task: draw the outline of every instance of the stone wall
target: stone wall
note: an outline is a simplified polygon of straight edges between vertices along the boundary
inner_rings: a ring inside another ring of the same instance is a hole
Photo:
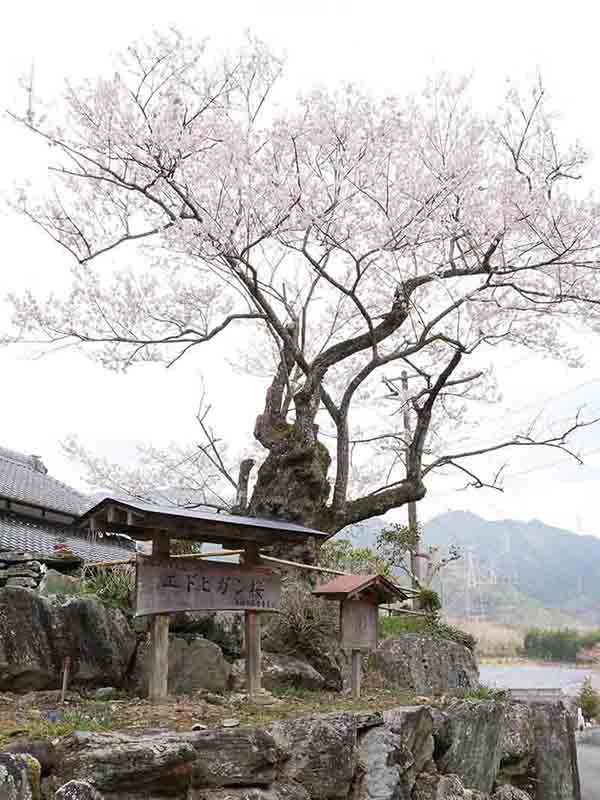
[[[0,588],[6,586],[33,589],[39,589],[43,587],[43,580],[48,573],[60,576],[72,574],[79,570],[83,562],[81,558],[67,551],[59,551],[52,555],[30,552],[0,551]]]
[[[37,589],[43,577],[44,568],[40,562],[28,554],[23,554],[7,552],[4,553],[0,552],[0,587],[9,586],[16,586],[33,589]]]
[[[54,742],[54,760],[42,770],[42,797],[66,800],[254,800],[502,800],[579,800],[576,764],[570,754],[573,748],[565,710],[561,704],[530,705],[460,700],[442,711],[424,706],[397,707],[384,712],[342,712],[306,715],[274,722],[267,727],[215,728],[196,732],[148,730],[98,733],[81,731]],[[26,750],[26,742],[22,749],[11,747],[11,756],[0,754],[0,797],[31,798],[31,794],[7,794],[6,786],[21,786],[26,779],[25,763],[17,757]],[[502,767],[516,758],[530,777],[527,792],[518,787]],[[7,766],[4,786],[2,767]]]

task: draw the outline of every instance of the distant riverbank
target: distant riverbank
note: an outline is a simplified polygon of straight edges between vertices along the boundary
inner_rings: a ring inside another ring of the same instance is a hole
[[[569,697],[577,694],[586,677],[591,677],[593,687],[600,691],[600,668],[595,667],[561,663],[530,661],[523,659],[511,658],[503,660],[497,659],[492,660],[488,659],[480,661],[480,680],[482,684],[493,688],[508,689],[549,689],[553,688],[562,689]]]

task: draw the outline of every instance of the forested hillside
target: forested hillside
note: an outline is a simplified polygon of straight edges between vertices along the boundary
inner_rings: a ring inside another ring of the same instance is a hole
[[[452,615],[483,615],[509,624],[519,622],[514,615],[527,615],[522,624],[571,624],[575,621],[585,624],[600,624],[600,537],[579,535],[535,521],[525,522],[510,519],[489,521],[467,511],[452,511],[437,516],[424,526],[424,543],[439,545],[444,553],[451,544],[458,544],[464,556],[446,571],[440,587],[446,609]],[[382,520],[374,520],[353,530],[353,540],[374,547],[377,532],[384,525]]]

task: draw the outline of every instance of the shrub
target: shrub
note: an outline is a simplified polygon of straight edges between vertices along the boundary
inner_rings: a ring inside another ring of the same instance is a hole
[[[279,613],[271,616],[265,636],[269,648],[281,653],[298,654],[313,650],[320,641],[337,637],[338,604],[326,601],[314,596],[307,585],[299,580],[288,579],[284,584],[281,596]]]
[[[538,659],[558,661],[576,661],[577,655],[583,644],[582,638],[576,630],[565,628],[560,630],[540,629],[533,629],[527,632],[524,641],[524,651],[527,656]]]
[[[443,639],[454,641],[473,651],[476,645],[476,640],[474,636],[460,629],[441,622],[437,614],[429,614],[425,616],[416,616],[408,615],[404,616],[380,617],[379,624],[379,629],[381,637],[401,635],[405,633],[425,633]]]
[[[591,677],[588,676],[584,681],[582,688],[576,698],[577,705],[581,708],[584,718],[588,721],[600,717],[600,694],[592,687]]]
[[[418,596],[419,607],[423,610],[430,613],[434,613],[442,609],[441,601],[437,592],[430,588],[425,587],[420,589]]]
[[[105,604],[109,606],[124,609],[130,609],[133,604],[133,596],[135,589],[135,566],[119,566],[108,569],[90,568],[84,568],[81,584],[81,593],[95,595]]]
[[[465,699],[491,700],[499,702],[506,700],[507,692],[505,689],[499,689],[487,686],[488,685],[478,685],[480,686],[476,689],[469,692],[465,695]]]

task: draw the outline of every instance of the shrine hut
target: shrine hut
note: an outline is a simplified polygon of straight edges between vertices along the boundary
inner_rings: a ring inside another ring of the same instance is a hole
[[[312,592],[323,599],[340,602],[340,643],[343,649],[350,651],[352,655],[351,686],[354,697],[360,696],[361,673],[361,653],[376,650],[378,639],[378,628],[379,606],[388,603],[405,601],[409,596],[404,589],[382,575],[350,575],[346,574],[335,578],[324,584],[317,586]]]
[[[151,615],[149,697],[154,702],[161,702],[167,697],[169,614],[175,611],[208,610],[234,610],[245,612],[246,686],[250,698],[261,690],[260,612],[278,610],[282,577],[261,563],[260,549],[283,543],[292,545],[304,543],[308,540],[327,540],[328,534],[284,521],[157,505],[107,496],[82,514],[78,523],[94,532],[124,533],[133,540],[152,543],[151,556],[138,555],[136,563],[136,616]],[[214,543],[240,554],[240,564],[189,557],[171,557],[170,539],[184,540],[199,544]]]

